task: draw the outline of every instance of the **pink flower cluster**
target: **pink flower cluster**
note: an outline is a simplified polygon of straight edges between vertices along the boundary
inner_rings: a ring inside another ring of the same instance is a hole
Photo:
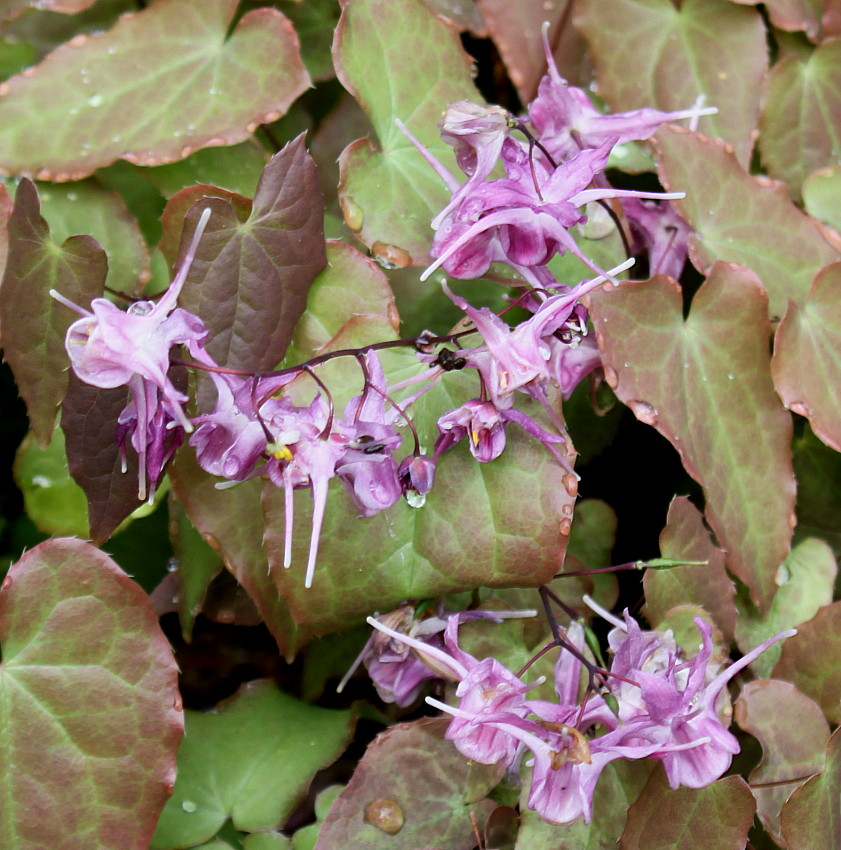
[[[712,627],[700,617],[695,619],[702,641],[695,657],[686,659],[670,632],[644,631],[627,612],[608,637],[613,656],[610,672],[612,705],[599,694],[585,693],[583,703],[580,698],[585,647],[583,626],[573,622],[566,631],[567,648],[561,648],[554,670],[555,702],[527,699],[527,692],[541,681],[529,685],[494,658],[478,660],[458,647],[458,627],[465,614],[450,615],[443,631],[443,646],[395,630],[373,617],[367,621],[382,633],[413,650],[412,663],[424,661],[435,673],[458,683],[455,693],[459,705],[451,706],[427,696],[427,702],[452,716],[447,736],[463,755],[478,762],[516,767],[526,750],[532,755],[531,787],[527,804],[548,822],[558,824],[592,818],[594,790],[604,767],[614,760],[652,758],[662,761],[671,787],[701,788],[721,777],[740,747],[717,713],[717,703],[728,682],[771,645],[796,633],[792,630],[774,636],[721,672],[713,656]]]

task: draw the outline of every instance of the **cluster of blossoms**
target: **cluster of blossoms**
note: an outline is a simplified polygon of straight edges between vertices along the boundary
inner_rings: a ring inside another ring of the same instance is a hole
[[[441,677],[457,684],[455,707],[428,696],[426,702],[452,716],[446,736],[465,757],[484,764],[502,764],[516,772],[526,750],[533,755],[529,806],[548,822],[559,824],[592,819],[594,789],[604,767],[614,760],[653,758],[662,761],[670,786],[703,787],[722,776],[739,750],[738,742],[722,722],[718,709],[727,683],[771,645],[796,633],[792,630],[776,635],[725,669],[715,660],[711,625],[701,618],[694,619],[702,639],[695,657],[686,659],[669,631],[643,631],[626,610],[623,621],[610,617],[615,626],[608,639],[612,655],[610,670],[600,670],[586,660],[583,626],[574,622],[566,630],[554,670],[555,702],[527,698],[528,691],[543,682],[542,678],[529,684],[494,658],[477,659],[458,647],[458,624],[478,614],[483,617],[499,616],[499,612],[471,612],[452,614],[427,629],[423,620],[412,626],[404,610],[399,617],[368,618],[380,634],[365,648],[365,660],[380,693],[389,692],[393,700],[418,696],[422,674],[414,668],[419,664],[427,668],[426,678]],[[608,699],[588,688],[580,699],[584,671],[610,683]],[[395,648],[404,645],[402,657]]]
[[[514,423],[542,442],[568,473],[572,471],[565,429],[551,398],[555,390],[568,397],[576,385],[599,365],[598,351],[587,333],[587,312],[579,299],[632,264],[633,259],[606,272],[582,255],[569,230],[587,219],[581,206],[620,198],[640,250],[648,250],[652,266],[677,274],[684,260],[686,228],[668,207],[668,195],[616,190],[601,175],[612,149],[619,143],[648,138],[661,123],[676,118],[696,118],[709,110],[666,113],[647,110],[609,117],[596,112],[583,92],[565,85],[550,59],[550,68],[526,119],[516,119],[501,109],[460,102],[448,107],[440,128],[468,179],[461,184],[421,148],[452,192],[451,200],[434,221],[433,263],[422,276],[423,280],[441,265],[453,278],[485,275],[492,263],[505,262],[518,276],[519,304],[532,314],[514,328],[486,308],[478,309],[443,287],[473,325],[470,331],[372,345],[359,350],[320,355],[301,365],[274,372],[247,375],[216,364],[205,349],[208,333],[201,319],[176,305],[210,212],[204,210],[177,276],[159,301],[139,301],[122,311],[105,298],[94,299],[88,311],[53,293],[57,299],[83,316],[69,327],[65,345],[78,378],[98,388],[129,387],[130,400],[118,419],[116,437],[124,455],[129,442],[139,459],[138,498],[152,498],[168,461],[188,433],[202,469],[233,484],[261,475],[285,490],[285,566],[291,563],[294,489],[310,488],[315,508],[305,584],[311,586],[330,479],[341,479],[362,516],[371,516],[394,505],[403,495],[415,508],[422,505],[441,455],[465,437],[476,460],[489,463],[504,451],[507,425]],[[479,395],[440,416],[433,457],[424,456],[407,411],[413,401],[451,369],[475,369],[479,378]],[[169,378],[171,348],[186,346],[194,367],[208,372],[217,392],[214,410],[189,418],[183,410],[188,397]],[[363,377],[363,388],[339,416],[315,368],[330,357],[355,354]],[[401,387],[389,387],[376,349],[397,344],[414,345],[427,370]],[[552,257],[568,251],[582,259],[596,274],[572,287],[556,282],[547,266]],[[548,428],[514,407],[517,392],[532,397],[544,408]],[[314,380],[317,392],[306,405],[292,402],[292,383]],[[404,440],[397,428],[405,423],[413,431],[414,450],[399,461],[393,456]],[[467,332],[481,336],[478,346],[461,347]],[[395,400],[393,393],[414,384],[411,395]],[[490,179],[500,164],[506,176]],[[456,342],[457,350],[440,346]]]

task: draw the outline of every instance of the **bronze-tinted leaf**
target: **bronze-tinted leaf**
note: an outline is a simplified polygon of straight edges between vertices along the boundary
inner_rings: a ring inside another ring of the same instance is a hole
[[[32,428],[40,444],[45,447],[51,439],[58,406],[67,386],[66,372],[69,361],[64,345],[66,330],[78,315],[52,298],[48,292],[53,289],[86,310],[91,299],[102,294],[107,268],[106,255],[92,237],[72,236],[59,247],[53,244],[46,221],[41,217],[38,195],[31,181],[22,180],[16,194],[15,207],[9,222],[9,252],[0,294],[0,320],[5,358],[12,368],[21,395],[25,400]]]
[[[747,584],[760,607],[768,607],[776,589],[775,576],[789,549],[794,506],[795,485],[791,464],[791,420],[773,390],[768,353],[767,295],[751,271],[720,262],[694,297],[689,317],[684,321],[681,293],[675,282],[663,277],[642,283],[630,283],[592,296],[594,322],[609,379],[620,399],[630,406],[639,420],[655,426],[678,451],[688,472],[703,486],[707,500],[706,517],[727,555],[727,567]]]

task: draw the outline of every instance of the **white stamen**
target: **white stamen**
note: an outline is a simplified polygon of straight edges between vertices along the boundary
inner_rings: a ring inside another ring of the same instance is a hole
[[[627,633],[627,627],[624,622],[606,610],[588,595],[584,594],[581,599],[590,609],[622,631]]]

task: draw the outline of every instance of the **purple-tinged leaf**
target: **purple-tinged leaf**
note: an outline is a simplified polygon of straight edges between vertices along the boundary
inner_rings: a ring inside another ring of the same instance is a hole
[[[707,610],[728,644],[732,642],[736,623],[735,586],[725,570],[725,553],[713,543],[703,521],[702,515],[687,497],[676,497],[670,504],[666,526],[660,536],[661,557],[689,561],[706,561],[707,565],[687,565],[667,570],[647,570],[643,578],[646,603],[646,618],[657,628],[670,609],[676,606],[691,604],[698,605]]]
[[[841,285],[841,263],[834,263],[819,272],[806,298],[800,303],[790,302],[787,312],[777,329],[772,367],[776,389],[786,406],[795,412],[808,418],[815,434],[836,451],[841,451],[841,403],[837,391],[841,378],[841,305],[838,298],[838,292]]]
[[[233,204],[219,199],[208,202],[213,211],[178,303],[202,318],[210,333],[206,349],[217,362],[229,368],[252,370],[272,369],[282,359],[296,323],[305,310],[309,286],[326,264],[323,228],[323,206],[313,162],[306,149],[301,135],[273,157],[264,170],[247,220],[241,220]],[[203,204],[197,204],[184,221],[196,220]]]
[[[786,641],[779,661],[773,671],[773,677],[792,682],[800,691],[813,699],[820,705],[830,722],[841,723],[841,602],[836,602],[821,609],[812,619],[798,627],[798,634]]]
[[[205,0],[198,6],[188,0],[160,0],[138,13],[125,15],[106,33],[79,36],[52,52],[41,64],[0,84],[0,166],[6,173],[35,175],[38,179],[61,181],[78,179],[120,158],[142,165],[157,165],[181,159],[202,147],[232,144],[246,139],[258,124],[277,119],[310,84],[300,57],[297,37],[289,21],[276,9],[262,8],[247,12],[229,32],[237,0]]]
[[[178,775],[173,794],[164,809],[151,846],[152,850],[173,850],[194,845],[212,838],[230,817],[236,829],[252,832],[275,829],[282,826],[306,792],[315,773],[333,762],[346,747],[355,725],[355,717],[351,711],[339,711],[310,706],[280,692],[272,682],[263,680],[249,683],[214,713],[187,712],[185,738],[178,752]]]
[[[765,0],[764,5],[768,13],[771,23],[777,28],[787,32],[805,32],[808,38],[816,42],[821,33],[821,19],[824,6],[824,0]],[[730,0],[741,5],[758,5],[761,0]]]
[[[823,772],[811,779],[795,791],[783,807],[781,814],[782,835],[788,850],[836,850],[841,832],[841,815],[838,804],[841,793],[841,729],[836,729],[828,741]]]
[[[657,768],[635,802],[628,811],[627,824],[621,838],[621,850],[673,850],[678,847],[682,850],[743,850],[754,819],[756,803],[746,782],[740,776],[729,776],[701,789],[681,788],[674,790],[669,787],[663,769]]]
[[[369,115],[380,146],[378,150],[370,139],[359,139],[347,147],[341,157],[340,199],[346,222],[375,255],[392,266],[427,264],[433,233],[428,223],[448,202],[449,192],[420,154],[398,128],[394,119],[402,119],[410,131],[455,173],[456,167],[452,149],[440,140],[437,125],[445,105],[459,99],[482,100],[472,82],[470,58],[463,51],[457,33],[429,11],[420,0],[354,0],[344,6],[332,49],[338,78]]]
[[[534,98],[541,78],[547,71],[541,32],[544,22],[550,23],[549,40],[560,74],[575,86],[589,84],[591,73],[586,42],[572,25],[571,18],[573,0],[559,0],[548,5],[543,3],[512,3],[507,0],[477,0],[477,4],[487,25],[490,35],[497,47],[522,103],[526,104]]]
[[[159,813],[174,786],[175,754],[184,724],[175,661],[146,595],[104,554],[81,540],[50,540],[31,550],[9,571],[0,593],[0,638],[4,660],[0,668],[0,724],[4,730],[4,745],[0,750],[0,771],[5,789],[0,797],[0,845],[11,850],[40,847],[61,850],[95,847],[105,850],[147,850]]]
[[[596,63],[598,91],[614,111],[651,107],[666,111],[689,109],[700,95],[706,96],[706,104],[718,107],[718,114],[700,119],[703,132],[722,138],[734,147],[739,162],[746,164],[750,161],[767,63],[766,31],[761,17],[755,9],[741,8],[723,0],[686,0],[678,5],[668,0],[585,0],[576,6],[575,23],[588,40]]]
[[[739,726],[759,740],[763,750],[762,762],[750,774],[750,784],[782,782],[786,784],[752,789],[757,800],[759,817],[766,830],[777,843],[784,847],[780,829],[780,812],[788,797],[810,776],[823,770],[826,744],[830,733],[829,726],[819,706],[789,683],[777,680],[759,679],[746,684],[735,705],[735,719]],[[787,782],[802,777],[800,782]]]
[[[488,36],[487,28],[475,0],[435,0],[423,0],[424,4],[439,17],[461,32],[469,31],[478,38],[484,38]]]
[[[53,244],[48,226],[40,214],[40,205],[36,189],[30,181],[23,179],[16,194],[15,207],[9,222],[9,252],[3,281],[0,287],[0,320],[5,358],[11,366],[21,395],[26,403],[32,429],[41,445],[47,445],[51,439],[58,407],[67,385],[68,356],[64,346],[65,331],[78,316],[48,295],[52,288],[80,306],[87,308],[91,299],[102,294],[108,260],[99,245],[90,236],[73,236],[58,247]]]
[[[822,169],[808,176],[802,186],[803,199],[806,212],[838,231],[841,231],[841,207],[838,203],[838,199],[841,194],[841,166],[835,166]]]
[[[767,297],[754,273],[734,265],[718,263],[693,299],[690,316],[684,321],[681,291],[673,280],[657,277],[645,283],[623,284],[617,289],[592,293],[593,317],[609,383],[640,420],[657,428],[676,448],[688,473],[703,486],[707,500],[706,518],[727,555],[727,568],[747,584],[760,609],[766,610],[776,590],[776,571],[788,554],[793,520],[795,484],[791,466],[791,420],[773,390],[768,353]]]
[[[75,14],[91,6],[96,0],[1,0],[0,5],[0,20],[8,20],[16,17],[28,9],[33,9],[69,14]]]
[[[5,186],[0,182],[0,281],[2,281],[3,274],[6,266],[9,244],[8,223],[12,214],[14,204]],[[2,336],[0,336],[0,345],[2,342]]]
[[[841,135],[841,40],[831,40],[819,45],[808,58],[791,55],[775,65],[771,72],[760,125],[759,146],[763,161],[770,175],[785,182],[795,200],[800,200],[802,182],[815,170],[833,164],[839,156],[839,139]]]
[[[129,448],[126,452],[126,468],[124,472],[117,437],[117,419],[130,398],[127,388],[100,389],[84,383],[71,372],[67,391],[62,402],[61,427],[64,432],[70,474],[85,493],[88,501],[88,518],[91,538],[98,546],[106,541],[123,520],[142,504],[138,497],[138,466],[136,453]]]
[[[416,850],[420,848],[445,847],[449,850],[472,850],[476,841],[469,813],[474,812],[480,828],[496,804],[484,796],[499,782],[501,771],[498,767],[478,764],[466,759],[443,736],[449,721],[442,719],[425,719],[392,727],[380,734],[368,748],[349,783],[335,800],[320,831],[315,850],[384,850]]]
[[[788,299],[803,300],[815,275],[822,267],[841,258],[841,252],[826,240],[818,223],[796,208],[781,185],[749,174],[741,167],[730,149],[724,144],[676,127],[664,127],[656,135],[661,182],[671,191],[687,191],[687,198],[674,202],[680,213],[697,232],[690,239],[690,258],[699,271],[706,274],[717,259],[742,264],[756,272],[768,294],[771,315],[777,317],[784,315]]]
[[[291,618],[285,601],[279,597],[276,586],[269,573],[269,564],[263,544],[263,520],[260,501],[260,481],[248,481],[226,490],[216,490],[217,479],[200,470],[191,449],[178,454],[169,471],[173,491],[184,507],[191,521],[207,543],[220,554],[226,567],[249,594],[282,653],[291,661],[298,649],[308,641],[313,632],[297,627]]]
[[[831,603],[837,571],[837,564],[831,548],[825,541],[809,537],[797,544],[780,567],[775,579],[778,588],[766,613],[760,615],[751,604],[741,599],[736,602],[739,612],[736,624],[736,640],[741,652],[746,653],[771,637],[785,630],[796,627],[815,616],[820,608]],[[780,657],[783,644],[774,644],[750,664],[754,674],[761,677],[768,677]]]

